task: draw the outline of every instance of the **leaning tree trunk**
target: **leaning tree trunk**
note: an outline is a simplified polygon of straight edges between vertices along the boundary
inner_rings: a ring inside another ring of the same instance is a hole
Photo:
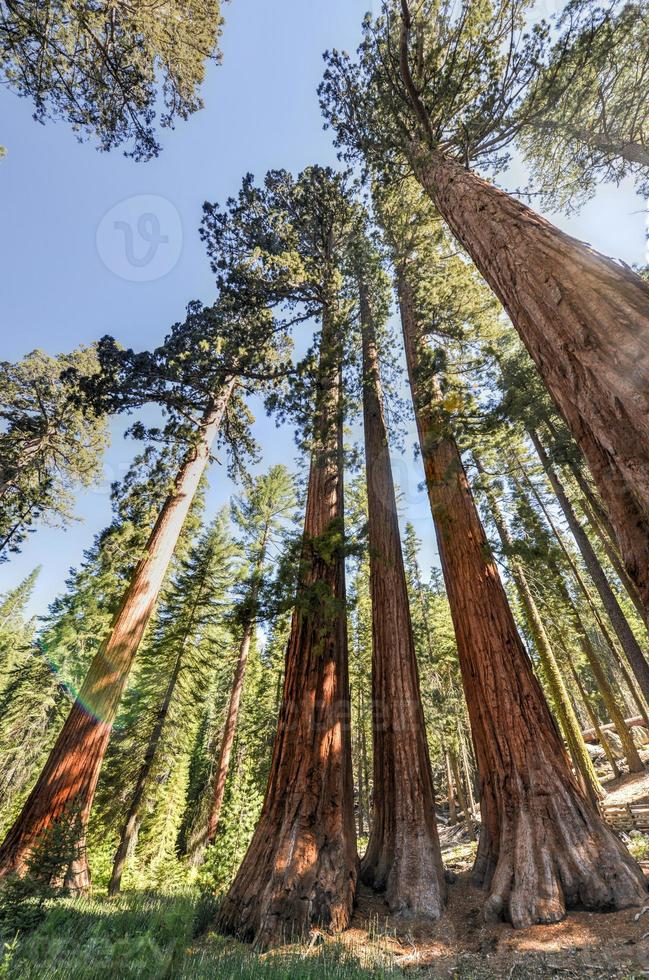
[[[530,436],[543,467],[561,507],[571,532],[576,542],[589,574],[596,588],[608,616],[645,698],[649,699],[649,665],[622,610],[600,563],[586,532],[580,523],[555,469],[552,465],[536,431],[530,430]]]
[[[422,396],[419,357],[420,336],[412,287],[401,269],[399,292],[406,351],[427,485],[454,627],[480,778],[482,823],[475,873],[489,891],[484,914],[489,920],[505,915],[515,927],[560,920],[568,907],[581,904],[590,909],[622,908],[643,903],[646,891],[642,872],[576,783],[559,735],[519,635],[472,496],[457,446],[447,431],[442,412],[427,381],[428,404]]]
[[[147,543],[145,554],[135,569],[107,636],[92,662],[78,696],[39,777],[24,806],[0,848],[0,877],[12,872],[23,872],[30,850],[49,827],[67,814],[79,815],[82,834],[79,860],[75,869],[75,891],[89,887],[89,873],[85,853],[85,829],[115,715],[141,639],[151,616],[163,580],[200,480],[209,460],[211,447],[218,432],[236,380],[230,379],[205,413],[197,442],[188,455],[176,478],[174,488],[165,501]]]
[[[252,617],[245,623],[236,665],[219,753],[214,783],[213,795],[207,828],[206,842],[210,845],[214,841],[218,827],[237,724],[245,674],[256,619]],[[256,602],[256,588],[253,583],[252,594],[253,609]]]
[[[581,729],[572,705],[556,658],[541,616],[522,565],[513,552],[514,543],[495,492],[488,481],[479,455],[473,450],[473,457],[496,529],[506,553],[508,564],[536,646],[541,664],[553,699],[558,719],[577,773],[586,791],[592,795],[594,802],[604,798],[606,794],[598,778],[581,733]]]
[[[357,868],[349,714],[349,694],[344,559],[342,421],[342,384],[337,329],[327,313],[323,323],[313,450],[308,485],[300,580],[286,656],[285,680],[269,780],[260,819],[241,867],[222,904],[217,921],[220,928],[262,948],[302,936],[315,926],[339,931],[349,924],[356,884]]]
[[[111,876],[108,887],[108,894],[112,897],[119,893],[122,879],[129,853],[137,838],[141,821],[141,806],[162,734],[166,723],[182,664],[183,646],[178,654],[148,742],[143,761],[137,776],[135,787],[120,837],[120,841],[114,858]]]
[[[436,824],[434,792],[401,544],[395,491],[390,460],[374,324],[367,289],[360,285],[363,362],[363,398],[373,644],[372,689],[373,693],[374,799],[369,844],[361,865],[362,881],[384,894],[388,905],[393,912],[411,912],[439,918],[445,904],[445,879]]]
[[[503,305],[533,359],[549,391],[584,454],[611,519],[629,575],[638,588],[645,607],[649,610],[649,287],[637,274],[562,232],[525,205],[440,153],[418,144],[411,147],[410,159],[418,180]]]

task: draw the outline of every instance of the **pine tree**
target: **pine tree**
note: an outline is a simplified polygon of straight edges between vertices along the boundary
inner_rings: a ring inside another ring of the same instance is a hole
[[[0,418],[4,424],[0,437],[0,561],[6,561],[11,553],[18,552],[27,534],[40,522],[64,525],[73,520],[72,507],[74,493],[78,488],[91,486],[101,475],[102,455],[109,438],[105,418],[88,407],[80,407],[74,404],[74,387],[66,378],[66,371],[73,367],[81,374],[92,374],[98,370],[97,350],[90,346],[54,358],[39,350],[33,351],[17,363],[0,362]]]
[[[238,623],[241,634],[239,651],[223,733],[214,783],[214,795],[208,824],[207,841],[212,844],[216,835],[231,754],[234,741],[247,661],[254,632],[263,616],[264,592],[268,591],[269,557],[277,543],[278,536],[291,516],[295,505],[295,493],[292,480],[287,470],[281,465],[270,469],[268,474],[254,478],[244,497],[236,498],[233,503],[233,518],[243,538],[249,570],[238,608]]]
[[[128,856],[133,850],[144,821],[149,833],[149,866],[163,866],[174,855],[183,809],[191,748],[196,737],[206,690],[210,690],[216,653],[233,642],[225,625],[234,573],[235,547],[228,526],[227,515],[221,513],[195,544],[167,589],[151,641],[143,652],[133,695],[118,722],[126,737],[126,753],[120,751],[119,738],[115,746],[114,787],[123,786],[118,796],[124,801],[126,813],[109,885],[109,895],[118,893]],[[176,781],[175,794],[181,802],[174,807],[169,801],[171,780]],[[129,792],[125,793],[123,787],[128,778]]]
[[[51,118],[64,118],[78,136],[95,138],[101,151],[127,144],[127,155],[145,161],[160,152],[155,126],[157,103],[162,103],[161,126],[170,128],[177,119],[185,119],[203,106],[198,90],[205,77],[205,62],[221,60],[218,47],[222,24],[220,0],[191,0],[171,3],[98,5],[86,0],[54,0],[45,5],[33,0],[4,0],[0,6],[0,71],[5,85],[34,102],[35,118],[42,122]]]
[[[25,619],[25,609],[29,601],[42,567],[38,566],[15,588],[0,596],[0,695],[10,676],[16,661],[24,651],[30,647],[33,639],[34,621]]]
[[[411,911],[438,917],[443,909],[446,892],[441,854],[434,816],[434,794],[400,536],[394,483],[391,469],[377,339],[387,313],[386,288],[376,255],[361,243],[358,261],[359,299],[362,339],[362,376],[368,515],[368,531],[373,637],[372,685],[373,717],[374,800],[369,844],[361,865],[361,879],[384,894],[393,911]]]
[[[469,3],[440,15],[434,2],[418,4],[415,16],[406,0],[388,0],[385,18],[367,19],[358,65],[336,51],[330,57],[320,96],[327,120],[336,128],[337,141],[351,156],[364,155],[367,165],[380,174],[402,172],[405,161],[501,303],[535,363],[557,407],[584,454],[611,519],[628,573],[637,587],[645,607],[649,609],[649,433],[646,428],[649,351],[646,347],[649,287],[638,274],[565,235],[526,206],[468,169],[475,162],[498,168],[512,137],[511,128],[502,123],[502,105],[515,105],[530,81],[521,65],[534,66],[536,39],[532,31],[531,50],[522,58],[503,40],[521,34],[523,6],[517,2],[483,6]],[[443,57],[447,48],[455,52],[452,58]]]
[[[349,310],[342,292],[346,248],[359,220],[350,202],[344,176],[313,166],[294,179],[282,171],[269,173],[261,189],[248,176],[235,203],[240,224],[224,235],[222,215],[215,206],[207,205],[203,232],[217,268],[226,268],[229,279],[249,302],[284,304],[297,320],[316,315],[321,321],[317,367],[312,356],[305,386],[293,385],[291,404],[299,403],[303,445],[312,451],[298,589],[287,653],[283,697],[268,787],[259,823],[238,874],[222,904],[218,919],[221,928],[264,947],[305,932],[314,924],[339,930],[349,923],[356,880],[356,846],[353,810],[345,592],[343,498],[343,401],[342,384],[343,334]],[[310,404],[305,413],[303,393]]]

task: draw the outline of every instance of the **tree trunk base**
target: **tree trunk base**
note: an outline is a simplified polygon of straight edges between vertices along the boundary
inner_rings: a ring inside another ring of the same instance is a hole
[[[396,915],[416,915],[438,919],[443,913],[446,900],[446,886],[443,866],[439,857],[439,845],[428,837],[410,838],[383,849],[380,854],[374,854],[371,841],[366,855],[361,864],[360,877],[363,882],[377,892],[382,894],[391,912]]]
[[[357,861],[351,858],[351,849],[332,841],[319,848],[311,835],[294,834],[289,851],[288,841],[280,841],[272,834],[263,847],[258,839],[248,853],[233,885],[224,900],[217,918],[217,928],[263,950],[304,939],[315,927],[335,934],[347,928],[351,918],[357,875]],[[270,861],[263,856],[271,851]]]
[[[510,806],[503,812],[497,860],[494,868],[490,858],[492,845],[487,832],[483,830],[476,860],[476,872],[486,885],[490,894],[483,908],[486,921],[508,920],[515,929],[563,920],[567,909],[579,907],[592,911],[612,911],[642,905],[647,901],[647,886],[643,873],[613,832],[590,805],[578,799],[559,784],[549,796],[532,798],[514,812]],[[493,873],[485,874],[483,869],[493,867]]]

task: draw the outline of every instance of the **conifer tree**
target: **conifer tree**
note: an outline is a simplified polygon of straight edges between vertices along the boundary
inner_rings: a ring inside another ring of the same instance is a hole
[[[34,103],[35,117],[40,123],[51,118],[64,118],[80,138],[93,137],[102,151],[126,144],[128,156],[145,161],[160,151],[155,125],[157,103],[162,103],[161,126],[170,127],[202,107],[199,88],[204,79],[206,62],[220,60],[218,45],[222,24],[220,0],[176,0],[170,3],[95,4],[87,0],[51,0],[46,5],[33,0],[2,0],[0,7],[0,74],[5,84]]]
[[[207,842],[212,843],[216,835],[234,739],[247,662],[254,631],[263,618],[264,600],[270,584],[268,580],[271,554],[277,544],[278,536],[295,508],[295,493],[291,477],[284,466],[272,467],[267,474],[254,478],[245,495],[234,499],[232,506],[233,518],[243,538],[249,570],[237,612],[238,625],[241,632],[239,650],[223,732],[214,782],[214,794],[208,823]]]
[[[638,274],[567,236],[526,206],[468,169],[473,164],[501,166],[512,132],[502,121],[516,105],[534,74],[536,38],[532,33],[531,50],[521,59],[505,40],[520,35],[524,6],[516,0],[493,7],[467,3],[440,13],[433,1],[417,4],[416,15],[407,0],[386,0],[382,19],[367,19],[357,65],[338,51],[330,55],[320,97],[328,121],[336,129],[337,143],[353,156],[360,154],[378,174],[402,173],[405,161],[500,301],[532,357],[558,409],[583,452],[614,527],[628,573],[637,586],[644,605],[649,609],[649,431],[647,427],[649,286]]]
[[[131,352],[115,357],[115,345],[106,341],[101,350],[108,367],[95,385],[92,380],[85,393],[95,405],[112,405],[127,408],[157,399],[170,414],[165,436],[184,444],[184,457],[170,484],[140,559],[132,573],[111,625],[89,668],[76,699],[37,782],[0,849],[0,877],[23,868],[26,856],[40,835],[70,807],[80,814],[79,827],[86,827],[114,718],[141,640],[155,608],[158,595],[217,436],[236,446],[241,441],[246,445],[245,413],[232,416],[239,373],[248,370],[268,370],[268,357],[277,338],[271,317],[262,309],[242,320],[234,308],[222,305],[208,309],[192,303],[185,322],[174,327],[164,346],[150,355],[136,356]],[[81,856],[73,874],[75,891],[87,889],[90,880],[83,841],[78,850]]]
[[[357,875],[349,719],[348,657],[345,600],[343,493],[343,404],[342,381],[343,341],[350,306],[342,294],[344,264],[349,243],[358,226],[357,210],[350,203],[345,177],[313,166],[294,179],[284,171],[270,172],[260,188],[247,176],[237,200],[228,205],[240,223],[225,221],[217,207],[207,204],[203,232],[216,267],[224,268],[239,297],[248,297],[248,302],[285,306],[288,317],[301,322],[310,316],[321,319],[317,365],[302,376],[306,384],[293,384],[291,404],[298,406],[305,447],[311,454],[299,579],[286,661],[283,696],[269,780],[261,816],[243,863],[221,906],[218,919],[221,928],[264,947],[303,933],[316,924],[337,931],[349,923]]]
[[[25,619],[25,609],[29,601],[41,570],[41,565],[32,570],[19,585],[0,596],[0,693],[1,693],[11,673],[15,663],[23,651],[31,646],[34,629],[34,621]]]
[[[114,521],[97,536],[93,545],[86,553],[79,569],[71,571],[64,594],[55,599],[41,625],[35,644],[22,652],[14,667],[1,701],[4,723],[0,732],[0,795],[5,815],[15,814],[15,805],[42,765],[70,706],[83,682],[83,678],[116,611],[120,598],[161,506],[176,459],[172,451],[159,455],[151,445],[135,459],[124,479],[111,487]],[[193,520],[189,520],[187,530],[191,532]]]
[[[33,351],[17,363],[0,362],[0,418],[4,426],[0,438],[0,561],[6,561],[11,553],[20,551],[21,543],[38,522],[65,525],[73,519],[72,506],[75,490],[92,485],[101,475],[103,452],[108,440],[106,419],[89,406],[80,407],[74,403],[74,387],[66,378],[66,372],[73,367],[81,375],[95,373],[98,369],[97,351],[94,347],[78,349],[69,354],[53,357],[39,350]]]
[[[385,281],[376,257],[365,242],[359,246],[358,266],[359,300],[362,340],[362,379],[368,514],[368,534],[373,637],[372,685],[373,715],[374,802],[368,847],[361,864],[361,877],[367,884],[384,893],[389,907],[396,912],[415,912],[438,918],[444,907],[446,890],[440,848],[434,816],[435,802],[398,521],[396,496],[391,468],[379,357],[378,336],[388,313]]]
[[[558,733],[520,637],[470,489],[452,426],[453,393],[446,399],[435,378],[438,368],[425,341],[424,320],[417,304],[420,293],[440,308],[431,325],[455,321],[457,334],[464,322],[485,314],[485,303],[474,305],[476,285],[469,267],[458,256],[431,263],[430,251],[417,249],[417,224],[398,208],[388,233],[398,271],[398,292],[408,369],[430,502],[456,637],[480,780],[482,825],[474,872],[490,893],[484,907],[487,918],[507,917],[515,927],[559,920],[577,899],[589,907],[623,907],[641,902],[644,888],[638,868],[576,783]]]
[[[127,756],[118,753],[115,783],[123,783],[130,771],[136,776],[130,782],[124,821],[109,884],[109,895],[119,891],[128,856],[134,849],[147,808],[158,809],[152,797],[169,793],[168,781],[182,773],[186,782],[191,747],[196,736],[204,697],[214,670],[215,655],[221,647],[232,642],[225,625],[235,569],[236,548],[228,527],[227,515],[221,513],[196,542],[169,586],[157,620],[154,634],[142,658],[132,704],[124,707],[123,730],[134,733],[127,741]],[[181,807],[165,806],[164,827],[152,815],[147,819],[156,826],[152,837],[157,850],[154,866],[174,852],[183,811]]]

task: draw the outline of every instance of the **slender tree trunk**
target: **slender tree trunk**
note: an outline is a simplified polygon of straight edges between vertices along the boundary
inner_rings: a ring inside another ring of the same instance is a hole
[[[475,808],[475,801],[473,783],[473,778],[467,747],[466,740],[458,722],[458,737],[461,748],[461,753],[467,791],[468,799],[472,821],[473,821]]]
[[[437,151],[414,144],[409,154],[416,176],[503,305],[537,367],[553,399],[584,454],[615,529],[625,565],[645,605],[649,610],[649,286],[635,273],[562,232],[520,202]]]
[[[642,603],[636,587],[630,578],[621,560],[616,547],[599,518],[592,508],[589,500],[584,497],[580,500],[580,505],[591,528],[598,537],[606,555],[616,575],[626,592],[644,625],[647,629],[647,612]]]
[[[373,750],[375,794],[369,844],[360,868],[363,882],[384,893],[390,910],[440,916],[445,903],[445,880],[435,818],[434,793],[400,535],[383,402],[378,351],[370,303],[365,286],[360,285],[363,362],[363,398],[373,636]]]
[[[448,822],[449,826],[455,826],[458,822],[456,802],[455,785],[449,752],[447,748],[443,746],[443,752],[446,772],[447,790],[447,798],[448,802],[449,818]]]
[[[562,743],[521,640],[473,500],[457,446],[448,432],[439,403],[430,405],[431,387],[427,380],[427,401],[418,392],[421,375],[418,365],[420,336],[412,289],[401,268],[398,285],[407,360],[431,507],[436,527],[438,546],[454,625],[481,784],[482,824],[475,871],[490,893],[484,908],[488,920],[505,915],[515,927],[561,920],[567,907],[580,903],[589,908],[621,908],[643,902],[646,890],[642,873],[575,781]]]
[[[578,519],[560,480],[536,432],[530,430],[530,436],[578,547],[590,576],[594,584],[645,698],[649,698],[649,665],[641,649],[610,585],[589,539]]]
[[[218,918],[220,928],[262,948],[302,936],[313,926],[338,931],[346,927],[350,919],[357,876],[357,864],[349,712],[349,692],[345,596],[343,507],[342,398],[339,344],[336,328],[328,312],[324,314],[313,449],[308,485],[300,582],[286,656],[284,687],[268,785],[258,826],[238,873],[221,906]]]
[[[137,836],[141,822],[141,806],[162,733],[164,729],[181,668],[184,644],[176,659],[147,747],[142,765],[139,771],[130,805],[114,859],[111,877],[108,887],[108,894],[112,897],[119,893],[123,874],[132,845]]]
[[[451,767],[455,784],[458,803],[463,815],[467,831],[472,840],[476,840],[476,832],[472,813],[469,808],[463,785],[457,756],[455,752],[451,750],[449,754]]]
[[[619,778],[621,773],[611,749],[605,734],[602,730],[599,720],[588,695],[580,679],[572,661],[568,659],[569,667],[576,685],[579,691],[592,725],[613,772],[614,778]]]
[[[363,753],[362,738],[363,719],[362,714],[362,692],[359,686],[357,702],[357,768],[358,802],[358,833],[359,837],[363,837],[365,832],[364,783]]]
[[[595,802],[607,795],[598,778],[582,737],[580,726],[574,711],[557,661],[522,565],[516,558],[513,551],[514,543],[494,490],[488,481],[480,458],[474,449],[472,456],[481,479],[481,486],[485,494],[514,581],[531,631],[554,703],[559,722],[577,773],[583,783],[583,787],[592,797]]]
[[[206,841],[211,844],[216,836],[236,730],[246,668],[250,650],[255,621],[254,617],[246,622],[241,641],[230,696],[220,748],[214,783],[214,792],[209,816]],[[257,589],[253,584],[253,609],[257,596]]]
[[[176,478],[174,488],[164,503],[147,543],[145,554],[135,569],[108,634],[92,662],[78,696],[42,771],[19,816],[9,831],[0,849],[0,877],[24,869],[26,857],[40,836],[66,813],[79,814],[83,838],[79,843],[82,856],[75,871],[77,891],[89,887],[89,874],[85,853],[85,829],[115,715],[139,645],[154,608],[163,580],[200,480],[209,460],[211,447],[221,425],[235,382],[231,378],[205,413],[198,441],[186,458]]]
[[[632,679],[625,664],[623,655],[608,630],[585,582],[557,526],[539,494],[522,467],[521,467],[526,483],[537,502],[570,568],[577,587],[584,597],[615,662],[617,662],[631,694],[643,719],[649,729],[649,718],[641,696]],[[590,642],[587,630],[575,605],[572,601],[563,583],[560,571],[556,568],[557,582],[566,602],[571,611],[583,647],[585,641]],[[519,486],[518,481],[514,478],[516,485]]]

